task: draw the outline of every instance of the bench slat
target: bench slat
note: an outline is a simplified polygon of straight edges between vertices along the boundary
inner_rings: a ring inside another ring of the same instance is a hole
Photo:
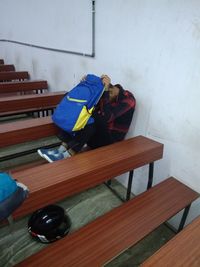
[[[9,71],[15,71],[15,69],[14,65],[0,65],[0,72]]]
[[[11,71],[7,72],[0,72],[0,81],[5,81],[18,80],[29,79],[29,75],[27,71]]]
[[[41,80],[37,80],[39,81],[27,81],[9,82],[4,82],[0,83],[0,93],[5,93],[22,92],[31,91],[35,90],[39,90],[48,89],[48,86],[47,81]]]
[[[47,117],[31,119],[21,121],[2,124],[0,126],[0,148],[17,144],[25,142],[37,140],[38,139],[56,135],[58,133],[58,129],[52,121],[50,116],[47,116]]]
[[[143,263],[141,267],[159,266],[172,267],[170,266],[199,267],[200,265],[200,216],[191,223],[184,229],[168,242],[159,250]]]
[[[101,266],[109,261],[131,246],[135,244],[171,217],[195,200],[198,196],[198,194],[183,184],[171,177],[147,191],[141,194],[128,202],[100,217],[91,223],[77,231],[54,243],[27,259],[17,266],[41,266],[45,267],[52,266],[71,266],[76,267]]]
[[[7,114],[5,113],[11,112],[15,113],[17,111],[35,108],[39,109],[43,107],[56,106],[61,100],[66,92],[62,91],[64,92],[51,92],[40,94],[11,96],[4,97],[0,98],[0,116],[5,115]]]
[[[14,173],[13,177],[19,181],[27,185],[30,191],[30,196],[14,214],[14,217],[19,217],[31,212],[47,204],[54,203],[67,197],[93,187],[104,182],[109,179],[129,171],[140,167],[162,158],[163,152],[163,144],[142,136],[138,136],[114,144],[86,152],[78,154],[72,157],[49,164],[25,170],[21,172]]]

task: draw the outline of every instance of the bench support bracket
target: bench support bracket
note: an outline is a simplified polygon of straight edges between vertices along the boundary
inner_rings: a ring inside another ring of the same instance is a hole
[[[154,162],[151,162],[149,165],[149,172],[148,181],[147,190],[151,188],[152,187],[153,179],[154,166]]]
[[[130,200],[131,193],[132,183],[133,178],[134,170],[131,170],[129,173],[128,185],[127,190],[126,201]]]
[[[116,190],[112,188],[111,183],[112,180],[111,179],[106,182],[105,184],[118,198],[124,202],[130,200],[131,193],[132,183],[134,170],[131,170],[129,173],[128,185],[127,188],[126,199],[122,198]]]
[[[125,200],[123,199],[122,198],[111,186],[111,179],[109,180],[105,183],[108,188],[123,201],[127,201],[130,200],[131,194],[132,185],[134,170],[131,170],[129,173],[128,183],[127,190],[126,198]],[[151,188],[153,183],[154,164],[154,162],[151,162],[149,165],[149,170],[148,179],[147,190]]]
[[[189,212],[191,204],[189,205],[186,207],[185,207],[181,220],[179,227],[177,231],[178,232],[179,232],[183,229],[185,222],[187,218],[187,216]]]

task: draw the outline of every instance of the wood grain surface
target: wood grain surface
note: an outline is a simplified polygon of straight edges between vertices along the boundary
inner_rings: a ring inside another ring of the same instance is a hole
[[[5,93],[10,93],[23,92],[27,92],[36,90],[40,90],[47,89],[48,87],[47,81],[43,80],[27,80],[25,81],[4,82],[1,82],[0,85],[0,94]]]
[[[29,258],[17,266],[40,266],[45,267],[49,266],[88,267],[93,267],[102,266],[107,262],[118,255],[126,249],[135,244],[144,237],[168,219],[186,206],[198,197],[197,193],[173,178],[169,178],[126,203],[102,216],[79,230],[52,244]]]
[[[200,267],[200,216],[199,216],[172,239],[168,242],[159,250],[148,259],[140,266],[145,267],[156,266],[165,267],[183,267],[181,266],[188,267]]]
[[[54,203],[65,198],[102,183],[109,179],[117,176],[162,158],[163,154],[163,144],[142,136],[138,136],[110,145],[86,152],[78,154],[69,158],[41,166],[29,169],[13,174],[13,178],[14,178],[28,186],[30,192],[30,196],[14,214],[14,217],[22,216],[50,203]]]

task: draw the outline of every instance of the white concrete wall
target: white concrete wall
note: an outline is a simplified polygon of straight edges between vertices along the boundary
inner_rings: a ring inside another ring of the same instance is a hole
[[[78,82],[80,77],[86,73],[94,73],[98,75],[105,73],[111,76],[113,83],[120,83],[134,93],[137,100],[137,108],[129,136],[144,135],[164,143],[164,158],[155,164],[155,184],[169,176],[174,176],[200,193],[200,161],[199,157],[200,145],[200,107],[198,103],[200,98],[200,77],[199,73],[200,65],[199,57],[200,53],[200,5],[198,0],[108,0],[96,0],[96,58],[89,58],[61,53],[56,53],[18,45],[0,42],[0,57],[4,58],[7,63],[14,63],[18,70],[29,70],[32,78],[47,79],[49,83],[51,90],[56,91],[70,88]],[[134,184],[134,192],[138,193],[145,190],[146,184],[147,166],[135,171]],[[12,17],[7,17],[16,21],[18,16],[24,18],[24,23],[30,19],[21,10],[19,3],[8,0],[0,0],[1,14],[7,4],[12,2],[14,11]],[[12,29],[8,29],[5,23],[3,24],[0,16],[0,40],[6,35],[12,39]],[[189,220],[200,213],[200,202],[196,201],[193,205]],[[48,9],[50,5],[46,6],[46,1],[41,0],[40,5],[44,12],[44,20],[48,19]],[[76,31],[72,30],[71,35],[79,40]],[[38,44],[43,41],[43,35],[38,36]],[[62,2],[63,9],[67,9],[67,2]],[[34,5],[34,0],[29,0],[29,4]],[[37,13],[34,22],[37,26]],[[45,34],[51,34],[51,28]],[[55,1],[55,9],[59,2]],[[177,217],[173,223],[177,225]],[[61,27],[58,20],[57,28]]]

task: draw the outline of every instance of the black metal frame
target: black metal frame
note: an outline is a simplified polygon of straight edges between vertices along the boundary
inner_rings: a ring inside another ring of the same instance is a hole
[[[8,117],[18,115],[25,114],[33,116],[34,113],[37,113],[38,117],[41,117],[40,115],[42,112],[42,117],[49,116],[47,115],[52,115],[54,111],[55,106],[54,108],[50,107],[51,108],[43,108],[45,109],[41,108],[42,109],[35,108],[35,111],[34,109],[31,111],[26,111],[28,112],[19,110],[13,112],[12,114],[5,114],[1,115],[0,113],[0,118]],[[45,114],[46,111],[46,115]]]
[[[1,162],[15,158],[23,156],[37,152],[38,149],[40,148],[41,148],[41,146],[38,148],[39,147],[32,149],[28,149],[30,150],[20,152],[13,154],[1,157],[0,159],[0,163]],[[46,145],[42,147],[49,148],[52,148],[60,145],[61,143],[62,142],[58,142],[50,145]]]
[[[149,172],[148,179],[147,190],[151,188],[153,183],[153,179],[154,167],[154,162],[151,162],[149,165]]]
[[[177,231],[177,233],[181,231],[182,230],[184,226],[189,212],[191,205],[190,203],[189,205],[185,207],[182,217],[180,222],[179,227]]]
[[[126,197],[125,199],[119,195],[119,194],[116,190],[112,188],[111,183],[111,179],[106,182],[105,184],[118,198],[124,202],[130,200],[131,196],[132,182],[133,180],[134,170],[130,170],[129,173],[128,183]],[[150,162],[152,163],[149,163],[149,170],[148,177],[147,190],[151,188],[153,183],[154,164],[154,162]]]
[[[178,229],[177,229],[171,225],[166,221],[164,224],[172,231],[176,234],[180,232],[184,227],[189,211],[191,206],[191,204],[189,204],[189,205],[185,207],[181,218],[180,221]]]
[[[129,171],[128,185],[127,188],[126,199],[125,199],[119,195],[119,194],[116,190],[112,188],[111,183],[112,180],[111,179],[106,182],[105,185],[119,198],[122,202],[129,201],[131,197],[131,193],[132,185],[134,170],[130,170],[132,171]],[[191,206],[191,204],[190,204],[184,208],[183,214],[181,218],[179,226],[177,231],[174,230],[176,229],[172,229],[174,232],[178,233],[182,230],[184,226]],[[151,162],[149,165],[149,172],[148,177],[147,190],[151,188],[153,183],[154,164],[154,163],[155,162]],[[170,228],[171,228],[168,224],[167,226]]]

